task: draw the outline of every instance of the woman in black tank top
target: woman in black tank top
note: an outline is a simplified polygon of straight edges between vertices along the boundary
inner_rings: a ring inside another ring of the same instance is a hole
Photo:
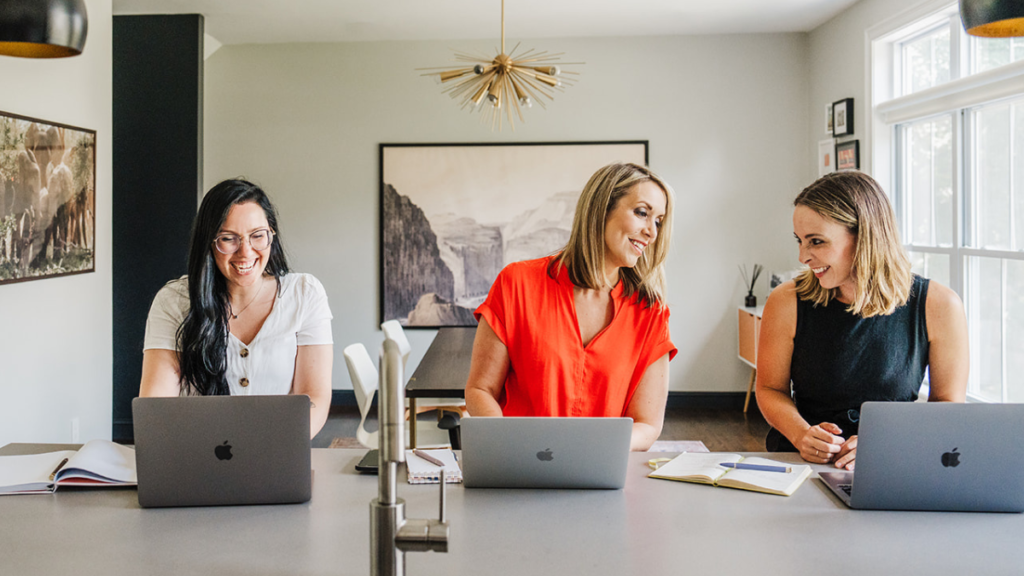
[[[965,401],[968,372],[968,340],[965,316],[960,298],[951,289],[912,274],[898,235],[895,217],[885,194],[871,176],[851,170],[826,175],[807,188],[796,198],[793,220],[800,262],[809,268],[794,280],[775,288],[766,302],[761,325],[757,372],[757,401],[767,421],[773,426],[765,443],[770,451],[798,451],[805,460],[853,470],[855,460],[860,406],[864,401],[915,401],[927,368],[930,376],[929,401]]]

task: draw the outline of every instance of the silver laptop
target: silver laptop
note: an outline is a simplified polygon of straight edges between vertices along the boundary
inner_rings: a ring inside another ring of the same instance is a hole
[[[160,398],[136,398],[132,402],[139,502],[142,507],[191,506],[293,503],[307,502],[311,497],[310,399],[305,395],[283,396],[227,396]]]
[[[625,482],[633,420],[629,418],[490,417],[471,417],[461,420],[462,464],[465,487],[516,488],[621,489]]]
[[[824,483],[850,507],[862,509],[952,511],[1024,512],[1024,445],[1017,436],[1024,418],[1024,404],[895,403],[870,402],[862,405],[855,472],[818,472]]]

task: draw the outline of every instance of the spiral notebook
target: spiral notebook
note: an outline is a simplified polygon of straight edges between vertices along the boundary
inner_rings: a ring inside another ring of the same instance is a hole
[[[406,452],[406,465],[409,484],[422,484],[439,483],[440,475],[440,467],[420,457],[411,450]],[[463,483],[462,472],[454,452],[450,449],[418,450],[444,463],[446,483]]]

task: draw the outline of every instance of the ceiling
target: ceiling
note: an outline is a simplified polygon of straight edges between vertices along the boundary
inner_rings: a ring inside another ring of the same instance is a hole
[[[497,0],[113,0],[114,15],[199,13],[205,16],[205,32],[223,44],[371,41],[498,39],[501,33],[501,2]],[[567,37],[724,34],[808,32],[854,4],[855,0],[511,0],[506,4],[506,34],[509,40],[530,38]]]

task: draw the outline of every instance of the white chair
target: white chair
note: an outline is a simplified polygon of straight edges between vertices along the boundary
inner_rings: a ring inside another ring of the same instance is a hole
[[[438,422],[442,418],[444,410],[456,413],[461,417],[466,413],[465,399],[455,398],[417,398],[417,413],[437,410]],[[411,346],[400,323],[396,320],[390,320],[381,324],[385,338],[393,340],[398,344],[402,356],[403,368],[407,385],[409,375],[406,370],[407,361],[411,351]]]
[[[357,402],[361,415],[361,419],[355,435],[363,446],[374,450],[379,447],[378,431],[368,432],[365,427],[366,419],[371,409],[374,396],[378,388],[378,372],[364,346],[360,343],[356,343],[345,348],[343,352]]]
[[[352,383],[361,417],[356,433],[357,440],[364,446],[371,449],[379,449],[379,442],[378,431],[369,432],[365,426],[367,418],[373,407],[373,400],[379,386],[379,374],[365,347],[360,343],[356,343],[345,348],[343,353]],[[421,447],[441,447],[449,445],[449,436],[446,430],[417,429],[417,444]],[[408,445],[408,427],[406,433],[406,445]]]

